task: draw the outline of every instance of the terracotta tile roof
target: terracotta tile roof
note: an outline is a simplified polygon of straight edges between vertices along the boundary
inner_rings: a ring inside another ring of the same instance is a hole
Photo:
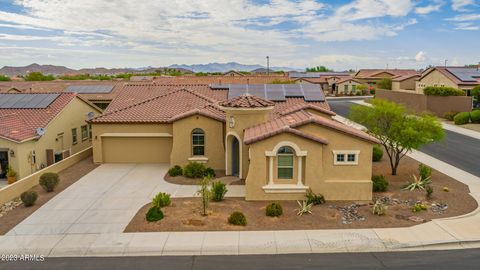
[[[334,116],[337,114],[333,112],[320,106],[308,103],[299,103],[294,105],[293,105],[285,110],[280,112],[281,115],[285,115],[302,110],[310,109],[333,116]]]
[[[335,82],[338,84],[345,83],[343,82],[353,81],[358,83],[362,83],[357,80],[353,78],[349,77],[346,78],[343,78]]]
[[[47,108],[39,109],[0,109],[0,137],[6,138],[17,142],[21,142],[27,140],[32,139],[37,137],[36,133],[36,129],[41,127],[46,128],[49,123],[77,96],[75,93],[61,93]]]
[[[419,73],[415,70],[411,69],[361,69],[355,74],[354,78],[376,78],[376,75],[383,73],[388,73],[392,74],[392,76],[406,75],[411,74],[417,74]]]
[[[379,141],[366,133],[333,120],[311,114],[305,111],[298,111],[251,127],[245,129],[244,140],[245,144],[251,144],[287,131],[291,132],[291,128],[299,131],[294,134],[326,144],[329,143],[324,139],[298,130],[296,128],[309,123],[313,123],[347,134],[352,135],[358,138],[374,143],[379,143]]]
[[[287,80],[291,79],[287,76],[283,75],[272,74],[268,76],[262,76],[258,75],[252,76],[253,75],[237,76],[225,76],[221,75],[217,76],[187,76],[165,77],[161,77],[154,79],[154,82],[161,84],[268,84],[274,81],[279,80]]]
[[[196,109],[200,111],[207,116],[215,114],[217,118],[224,117],[222,113],[217,110],[213,110],[206,105],[211,105],[216,101],[212,99],[196,92],[185,88],[181,88],[163,94],[134,104],[129,106],[112,111],[109,111],[91,120],[94,123],[167,123],[184,114],[192,113]]]
[[[224,111],[220,109],[217,105],[213,104],[209,104],[204,107],[199,109],[195,109],[182,113],[171,118],[169,122],[174,122],[193,115],[202,115],[219,121],[226,122],[226,115]]]
[[[302,98],[287,98],[286,101],[282,102],[276,102],[275,105],[274,109],[270,114],[270,119],[276,118],[281,116],[283,115],[282,113],[288,110],[293,107],[300,106],[308,104],[330,111],[329,103],[325,102],[307,102]]]
[[[402,81],[412,78],[419,78],[420,76],[420,74],[408,74],[406,75],[399,75],[392,78],[392,81]]]
[[[271,107],[275,105],[275,103],[250,94],[244,94],[239,96],[219,103],[219,105],[223,107],[238,108],[264,108]]]
[[[309,82],[315,84],[327,83],[328,76],[323,76],[321,77],[301,78],[297,78],[293,80],[296,81],[304,81]]]

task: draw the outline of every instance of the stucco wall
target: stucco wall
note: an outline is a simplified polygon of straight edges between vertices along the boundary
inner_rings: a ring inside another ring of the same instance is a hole
[[[47,167],[19,180],[16,182],[1,189],[0,190],[0,204],[2,204],[20,196],[23,192],[28,190],[38,184],[40,177],[43,173],[52,172],[57,173],[61,171],[86,158],[92,154],[92,149],[93,148],[89,147],[57,163]]]
[[[343,94],[350,93],[353,91],[353,86],[354,84],[357,88],[361,84],[355,81],[346,81],[337,85],[338,89],[338,92]],[[347,86],[347,92],[345,92],[345,86]],[[355,91],[357,91],[356,89]]]
[[[276,200],[305,199],[305,193],[265,193],[262,187],[268,183],[269,173],[269,166],[265,151],[271,151],[279,142],[286,141],[292,142],[299,146],[302,151],[307,151],[307,156],[302,158],[303,170],[303,177],[302,182],[316,193],[322,193],[327,200],[371,200],[372,194],[371,176],[372,170],[372,144],[354,137],[312,124],[298,128],[307,133],[314,134],[328,140],[329,144],[325,145],[291,134],[281,134],[250,145],[250,155],[251,159],[248,176],[246,180],[246,200]],[[334,159],[333,150],[344,150],[359,151],[358,165],[334,165]],[[294,175],[298,173],[298,158],[295,158]],[[286,184],[285,180],[274,180],[274,183]],[[276,158],[274,158],[274,175],[276,178]],[[296,184],[298,179],[296,175],[290,184]]]
[[[472,104],[472,97],[464,96],[427,96],[422,94],[384,90],[377,90],[376,93],[375,98],[381,99],[385,99],[402,104],[414,112],[417,113],[428,111],[442,118],[446,112],[457,112],[470,111]]]
[[[70,150],[71,155],[91,146],[90,139],[82,140],[81,133],[81,126],[86,125],[87,115],[90,112],[94,112],[95,115],[102,113],[80,99],[75,98],[47,125],[45,134],[40,139],[27,141],[22,143],[18,143],[0,138],[0,148],[5,149],[12,149],[15,153],[15,157],[9,156],[9,163],[17,173],[17,178],[22,178],[33,173],[41,168],[42,165],[47,166],[47,160],[46,149],[53,149],[55,152],[65,150]],[[72,129],[77,128],[77,144],[72,144]],[[32,151],[35,151],[36,162],[34,165],[31,156]],[[63,144],[61,137],[63,137]]]
[[[205,156],[208,160],[205,165],[211,167],[217,170],[225,170],[225,160],[224,131],[225,133],[224,123],[213,119],[198,115],[196,115],[174,122],[173,125],[173,144],[171,156],[171,165],[183,165],[188,164],[189,160],[188,159],[193,157],[192,151],[192,142],[191,133],[196,128],[201,128],[205,133]]]

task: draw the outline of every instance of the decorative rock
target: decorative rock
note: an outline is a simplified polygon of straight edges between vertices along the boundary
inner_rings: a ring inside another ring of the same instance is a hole
[[[21,198],[17,198],[4,204],[0,206],[0,218],[8,212],[14,209],[20,205],[22,204],[22,203],[20,199]]]
[[[430,208],[432,212],[439,214],[443,214],[448,208],[448,205],[445,203],[432,203]]]
[[[342,207],[339,206],[337,207],[334,206],[337,210],[341,212],[342,216],[342,224],[350,224],[354,221],[364,221],[366,218],[358,213],[358,209],[361,205],[355,203],[350,205]]]
[[[411,216],[407,219],[414,222],[421,223],[425,222],[425,219],[422,218],[417,216]]]

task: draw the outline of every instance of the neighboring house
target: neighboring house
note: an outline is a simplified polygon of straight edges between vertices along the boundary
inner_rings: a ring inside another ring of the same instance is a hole
[[[392,78],[392,89],[390,90],[397,91],[411,91],[415,92],[416,88],[416,80],[420,79],[420,74],[408,74],[406,75],[402,75]]]
[[[238,85],[227,88],[214,88],[207,85],[187,85],[179,86],[151,84],[135,84],[125,86],[106,112],[90,121],[93,131],[94,163],[168,163],[172,165],[184,165],[190,162],[201,162],[216,170],[225,170],[226,174],[246,179],[246,200],[270,200],[303,199],[309,188],[331,200],[372,200],[372,146],[379,141],[363,132],[335,121],[322,92],[311,87],[303,86],[310,90],[303,94],[299,85],[254,85],[247,87]],[[257,96],[271,97],[268,101]],[[253,91],[259,96],[247,94]],[[276,91],[283,88],[289,91]]]
[[[350,74],[346,72],[290,72],[289,75],[296,83],[302,83],[319,84],[322,90],[324,90],[326,94],[330,94],[335,95],[337,89],[336,80],[340,80],[344,78],[351,78]]]
[[[458,89],[464,90],[469,97],[470,95],[470,90],[476,86],[480,84],[480,71],[478,67],[433,67],[426,70],[422,73],[420,78],[416,82],[416,92],[423,94],[423,89],[428,86],[441,86],[452,87]]]
[[[234,77],[239,76],[243,76],[245,75],[239,72],[234,70],[229,70],[231,71],[228,71],[224,73],[223,72],[223,76],[227,76]]]
[[[416,70],[410,69],[361,69],[355,73],[353,77],[358,81],[370,88],[376,88],[377,83],[382,80],[386,78],[392,79],[396,77],[408,75],[420,74]]]
[[[3,93],[13,88],[18,92],[26,93],[67,92],[75,92],[101,109],[105,109],[115,97],[118,89],[122,88],[125,83],[124,81],[107,81],[85,80],[73,80],[69,81],[65,80],[57,80],[53,81],[20,81],[0,82],[0,93]]]
[[[40,93],[30,94],[0,94],[0,162],[3,173],[8,164],[18,173],[17,178],[22,178],[44,167],[52,164],[70,155],[85,149],[91,145],[89,127],[85,120],[101,114],[101,110],[75,93]]]
[[[346,95],[352,94],[356,94],[358,85],[359,86],[363,84],[359,81],[355,79],[351,78],[341,78],[340,80],[336,81],[335,86],[336,84],[336,89],[335,93],[339,94],[340,93]]]

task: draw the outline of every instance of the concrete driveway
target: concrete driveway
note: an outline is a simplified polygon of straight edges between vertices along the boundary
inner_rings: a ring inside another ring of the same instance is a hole
[[[7,235],[52,235],[121,233],[140,208],[149,202],[160,191],[170,193],[174,197],[193,197],[198,186],[177,185],[165,182],[163,178],[169,168],[169,164],[103,164],[91,172],[49,201],[30,216],[7,233]],[[228,196],[244,197],[244,186],[230,186]]]

